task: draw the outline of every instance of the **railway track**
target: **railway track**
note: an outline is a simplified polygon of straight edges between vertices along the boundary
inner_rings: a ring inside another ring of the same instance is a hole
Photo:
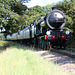
[[[75,50],[73,49],[74,50],[70,49],[62,50],[64,49],[56,50],[58,49],[53,49],[50,51],[56,52],[61,54],[66,55],[72,58],[75,58]]]
[[[54,52],[51,50],[51,51],[44,50],[44,51],[39,49],[39,51],[35,51],[37,55],[38,54],[40,57],[44,59],[47,59],[49,62],[52,62],[57,65],[58,68],[63,69],[64,71],[68,71],[69,73],[72,73],[73,75],[75,75],[75,58],[74,57],[72,58],[72,57],[70,57],[69,55],[66,54],[64,55],[63,53],[56,52],[54,51]],[[36,49],[35,49],[36,50]],[[72,55],[73,56],[73,55]]]
[[[25,43],[27,44],[25,44],[19,43],[29,48],[30,49],[35,49],[33,50],[42,51],[40,50],[45,51],[51,51],[65,55],[66,55],[72,58],[75,58],[75,49],[70,48],[62,49],[53,48],[55,49],[49,49],[47,50],[36,47],[35,47],[30,44]]]
[[[66,55],[72,58],[75,58],[75,49],[52,49],[49,51],[51,51],[61,54]],[[41,50],[39,47],[38,50]]]
[[[72,48],[67,49],[69,48],[65,49],[54,49],[48,50],[44,49],[43,51],[43,49],[32,46],[32,44],[26,44],[28,43],[24,44],[20,44],[26,47],[27,49],[32,50],[42,58],[45,59],[46,59],[50,62],[51,60],[53,63],[58,65],[58,68],[60,68],[64,70],[64,71],[68,71],[69,73],[73,73],[73,75],[75,74],[75,49],[70,49]]]
[[[69,56],[69,57],[74,58],[75,58],[75,49],[68,48],[70,49],[66,48],[68,49],[50,49],[49,51],[52,51],[58,53]],[[30,47],[31,46],[32,49],[39,51],[42,51],[40,50],[47,51],[48,51],[49,50],[44,50],[46,49],[43,50],[43,49],[39,48],[35,47],[34,48],[30,45],[28,45],[26,45]]]

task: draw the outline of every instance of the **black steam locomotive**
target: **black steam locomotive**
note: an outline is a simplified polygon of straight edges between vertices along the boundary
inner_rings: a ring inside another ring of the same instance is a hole
[[[9,35],[6,36],[7,40],[13,40],[17,41],[30,42],[36,46],[40,47],[41,48],[45,49],[53,47],[58,46],[62,48],[62,47],[66,48],[67,44],[67,39],[72,37],[71,36],[70,34],[69,36],[69,31],[67,31],[67,34],[65,34],[62,28],[63,28],[66,22],[66,18],[63,12],[55,8],[53,8],[53,10],[45,16],[41,17],[34,21],[35,22],[31,24],[22,30],[18,32],[12,34],[12,35],[13,36]]]

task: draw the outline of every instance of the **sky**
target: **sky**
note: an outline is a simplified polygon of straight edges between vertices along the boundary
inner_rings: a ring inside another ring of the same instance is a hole
[[[37,5],[41,6],[45,6],[49,4],[55,3],[63,0],[32,0],[28,3],[25,4],[29,7],[29,8]]]

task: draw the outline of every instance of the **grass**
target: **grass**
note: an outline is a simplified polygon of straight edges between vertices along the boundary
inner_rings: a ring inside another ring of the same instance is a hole
[[[9,47],[1,53],[0,54],[0,75],[71,75],[69,74],[68,73],[63,71],[64,70],[58,69],[56,68],[58,67],[51,62],[50,64],[47,60],[44,60],[37,55],[36,55],[34,51],[30,50],[28,50],[24,47],[20,46],[22,45],[17,44],[13,45],[15,46]]]
[[[3,50],[10,46],[11,46],[15,43],[8,41],[0,41],[0,50]]]

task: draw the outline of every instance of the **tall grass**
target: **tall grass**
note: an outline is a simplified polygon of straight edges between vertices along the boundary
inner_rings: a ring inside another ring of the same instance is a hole
[[[13,45],[15,43],[8,41],[0,41],[0,50],[6,49],[8,47]]]
[[[46,60],[44,60],[34,53],[34,51],[28,50],[24,47],[21,46],[17,44],[14,44],[16,45],[9,48],[5,49],[7,50],[1,53],[0,54],[0,75],[71,75],[65,72],[60,69],[57,69],[57,65],[56,67],[52,62],[50,63]]]

